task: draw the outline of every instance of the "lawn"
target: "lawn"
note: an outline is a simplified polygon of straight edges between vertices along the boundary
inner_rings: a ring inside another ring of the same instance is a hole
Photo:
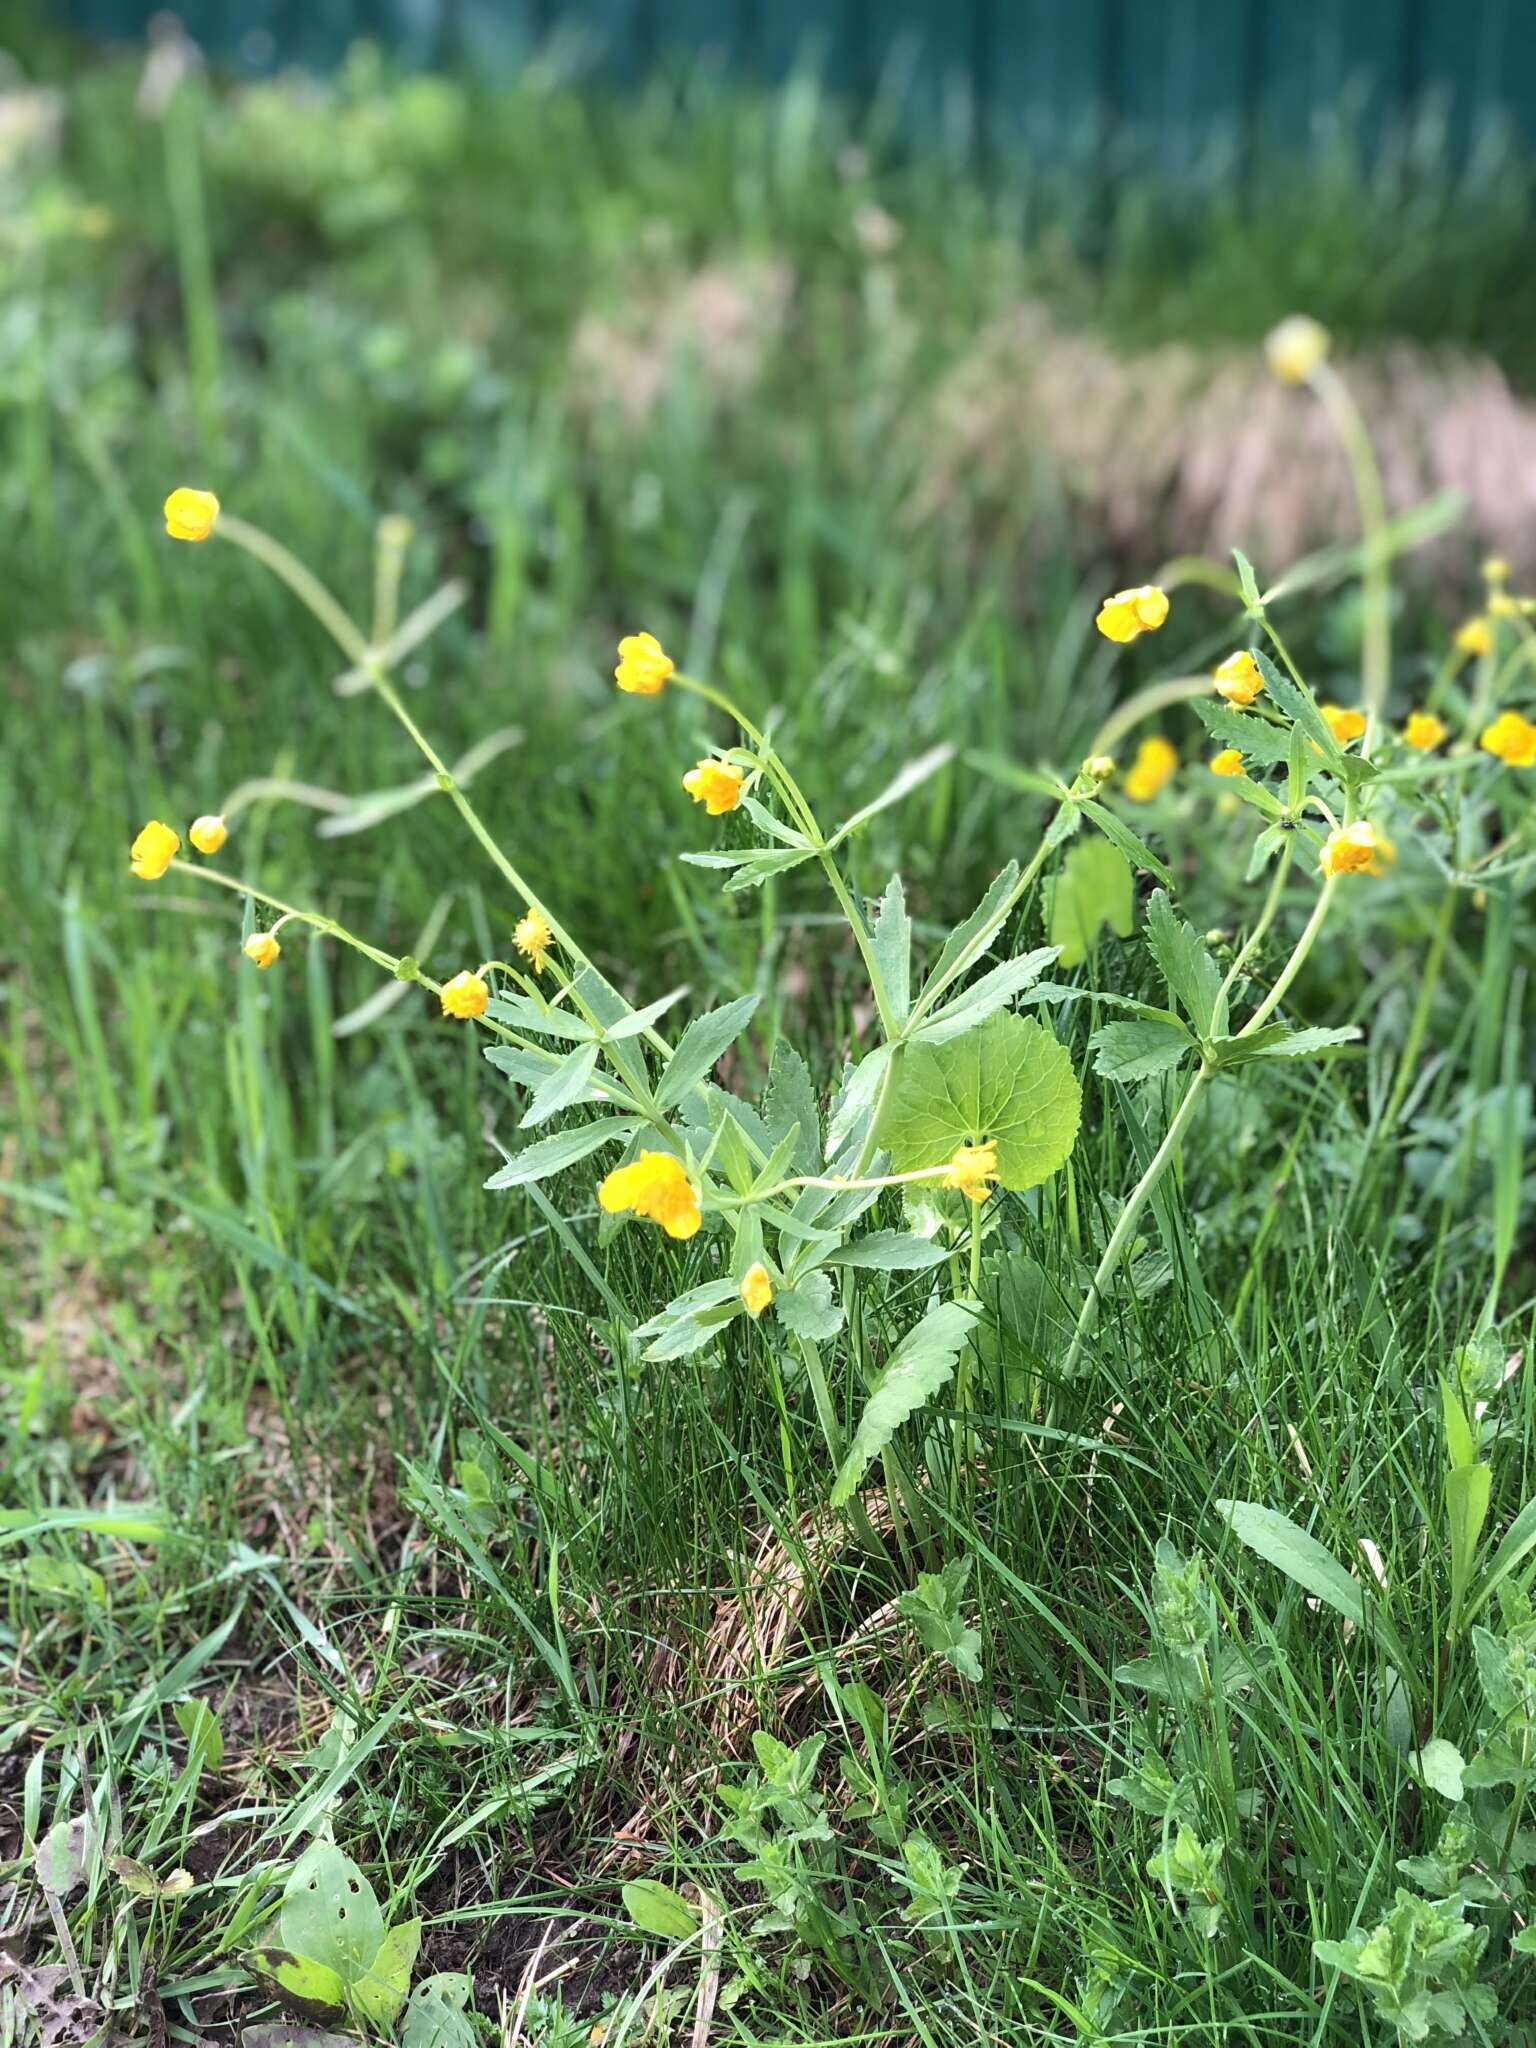
[[[1338,135],[1288,181],[1233,197],[1229,165],[1175,195],[1084,154],[1079,176],[951,159],[880,106],[856,120],[804,77],[770,97],[673,74],[621,96],[565,75],[558,45],[515,86],[395,79],[365,51],[338,83],[235,87],[21,28],[0,131],[0,483],[6,514],[0,779],[0,2040],[308,2043],[329,2034],[446,2048],[474,2043],[1304,2043],[1536,2040],[1536,1475],[1532,1438],[1536,563],[1522,496],[1536,183],[1515,147],[1458,166],[1423,143],[1364,167]],[[1328,322],[1279,353],[1263,338],[1300,304]]]

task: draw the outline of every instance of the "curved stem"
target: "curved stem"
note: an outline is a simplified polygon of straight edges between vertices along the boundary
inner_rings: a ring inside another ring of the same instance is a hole
[[[1123,1207],[1089,1287],[1063,1367],[1063,1377],[1072,1375],[1086,1339],[1096,1322],[1103,1293],[1115,1273],[1145,1204],[1176,1154],[1202,1090],[1212,1071],[1204,1062],[1197,1071],[1161,1143]]]
[[[1109,752],[1114,744],[1143,719],[1171,706],[1215,695],[1215,684],[1211,675],[1177,677],[1150,685],[1135,693],[1113,709],[1098,730],[1087,748],[1088,756]]]
[[[1247,962],[1266,934],[1278,911],[1294,851],[1294,834],[1286,834],[1283,847],[1261,914],[1252,931],[1232,962],[1218,992],[1217,1005],[1230,993]]]
[[[1361,746],[1362,758],[1368,757],[1376,724],[1384,713],[1390,682],[1391,592],[1387,539],[1387,513],[1382,479],[1366,425],[1349,388],[1329,362],[1323,361],[1313,371],[1310,380],[1342,443],[1351,471],[1364,544],[1363,592],[1362,702],[1368,722]]]
[[[1330,875],[1325,879],[1310,919],[1305,927],[1289,960],[1266,997],[1239,1033],[1240,1037],[1249,1035],[1262,1026],[1282,1000],[1307,958],[1327,916],[1338,886],[1338,876]]]

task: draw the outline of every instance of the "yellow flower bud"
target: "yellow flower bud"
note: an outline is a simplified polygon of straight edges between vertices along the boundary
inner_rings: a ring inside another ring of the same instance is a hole
[[[1241,752],[1233,747],[1222,750],[1210,760],[1209,766],[1212,773],[1222,778],[1239,777],[1245,773]]]
[[[1521,608],[1518,602],[1505,591],[1496,589],[1489,594],[1487,609],[1490,617],[1496,619],[1505,619],[1517,616]]]
[[[710,758],[701,761],[682,778],[682,785],[696,803],[703,803],[709,816],[720,816],[736,808],[741,798],[744,775],[740,767]]]
[[[1098,754],[1085,759],[1082,771],[1095,781],[1101,783],[1110,779],[1115,774],[1116,766],[1114,758],[1107,754]]]
[[[485,1013],[489,999],[489,989],[485,981],[477,974],[463,970],[443,985],[440,994],[442,1014],[462,1020],[477,1019]]]
[[[245,956],[259,969],[267,969],[278,959],[281,949],[279,942],[270,932],[253,933],[244,943],[243,950]]]
[[[178,487],[169,494],[163,508],[167,533],[173,538],[189,542],[205,541],[212,531],[220,510],[219,499],[212,492],[186,487]]]
[[[1422,752],[1431,752],[1439,746],[1447,736],[1447,726],[1432,712],[1414,711],[1406,720],[1403,731],[1403,739],[1409,747]]]
[[[180,836],[162,822],[151,819],[132,842],[130,858],[132,872],[138,878],[153,881],[162,877],[181,846]]]
[[[1489,619],[1483,616],[1475,616],[1465,621],[1456,631],[1453,637],[1453,644],[1457,650],[1475,657],[1485,656],[1492,652],[1495,644],[1495,631]]]
[[[1514,710],[1506,710],[1480,733],[1479,743],[1482,749],[1511,766],[1525,768],[1536,766],[1536,726]]]
[[[1367,821],[1361,821],[1330,833],[1319,854],[1319,864],[1326,876],[1343,876],[1358,873],[1380,876],[1384,871],[1381,863],[1395,860],[1395,851],[1390,842]]]
[[[1481,573],[1486,582],[1494,585],[1501,584],[1507,580],[1509,573],[1509,566],[1507,560],[1501,556],[1494,555],[1486,558],[1481,567]]]
[[[1179,760],[1177,750],[1165,739],[1159,736],[1149,736],[1140,743],[1131,767],[1127,772],[1123,786],[1126,797],[1133,802],[1143,803],[1153,800],[1177,771]]]
[[[1141,586],[1120,592],[1104,600],[1096,617],[1097,629],[1106,637],[1120,644],[1130,643],[1144,632],[1158,630],[1165,622],[1170,609],[1167,594],[1156,586]]]
[[[205,855],[216,854],[226,842],[228,835],[226,823],[222,816],[204,815],[196,819],[189,829],[189,839],[196,850]]]
[[[740,1293],[742,1301],[748,1312],[755,1320],[773,1300],[773,1289],[771,1277],[762,1262],[756,1262],[748,1269],[741,1282]]]
[[[546,953],[553,943],[552,935],[541,913],[531,905],[514,929],[514,944],[520,955],[529,961],[535,974],[540,975],[544,970]]]
[[[1298,314],[1283,319],[1267,336],[1264,347],[1267,364],[1272,374],[1284,384],[1297,385],[1304,383],[1327,357],[1331,347],[1331,337],[1327,329],[1310,316]]]
[[[1345,708],[1329,703],[1324,703],[1318,707],[1337,745],[1343,747],[1362,736],[1366,728],[1366,719],[1359,710]]]
[[[701,1212],[698,1194],[688,1179],[684,1165],[675,1155],[647,1150],[628,1165],[616,1169],[603,1180],[597,1193],[601,1208],[610,1215],[627,1211],[660,1224],[669,1236],[681,1240],[691,1238],[701,1226]]]
[[[643,632],[623,638],[618,645],[619,662],[614,672],[618,688],[625,693],[652,695],[660,692],[675,666],[652,634]]]
[[[1245,649],[1231,654],[1220,663],[1214,672],[1217,692],[1228,704],[1241,709],[1250,708],[1264,689],[1263,675],[1252,653]]]

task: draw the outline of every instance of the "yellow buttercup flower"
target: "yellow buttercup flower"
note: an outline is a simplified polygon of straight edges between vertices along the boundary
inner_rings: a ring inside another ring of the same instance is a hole
[[[1117,593],[1103,601],[1096,618],[1098,630],[1112,641],[1123,644],[1133,641],[1144,632],[1157,630],[1164,624],[1169,612],[1169,600],[1165,592],[1156,586],[1142,586]]]
[[[997,1144],[989,1140],[978,1145],[964,1144],[954,1154],[941,1184],[946,1189],[960,1192],[973,1202],[979,1204],[986,1200],[997,1177]]]
[[[1536,766],[1536,726],[1516,711],[1506,710],[1481,732],[1479,743],[1481,748],[1511,766],[1525,768]]]
[[[159,820],[150,820],[133,841],[130,851],[131,870],[136,877],[151,881],[161,879],[181,846],[180,836]]]
[[[198,542],[206,540],[212,531],[220,510],[219,500],[212,492],[186,487],[178,487],[169,494],[163,507],[166,530],[171,537],[181,541]]]
[[[669,1236],[679,1240],[691,1238],[700,1228],[701,1213],[698,1195],[689,1180],[682,1163],[675,1155],[647,1150],[631,1163],[612,1171],[599,1186],[598,1198],[603,1211],[612,1215],[627,1211],[660,1224]]]
[[[514,943],[519,954],[529,961],[535,974],[540,975],[544,970],[546,953],[553,943],[553,937],[546,922],[537,908],[530,906],[514,929]]]
[[[1217,693],[1230,705],[1243,709],[1250,708],[1264,689],[1263,675],[1252,653],[1245,649],[1231,654],[1222,661],[1214,671]]]
[[[756,1319],[767,1307],[773,1299],[773,1288],[771,1278],[765,1266],[760,1261],[752,1265],[743,1277],[740,1287],[741,1299],[749,1314]]]
[[[740,801],[744,777],[742,768],[710,758],[701,761],[682,778],[682,785],[695,802],[703,803],[709,816],[720,816],[736,808]]]
[[[196,819],[190,827],[188,836],[195,849],[206,856],[216,854],[226,842],[228,835],[227,826],[223,816],[203,815]]]
[[[1177,771],[1179,760],[1177,750],[1165,739],[1159,736],[1149,736],[1140,743],[1131,767],[1127,772],[1123,785],[1125,796],[1133,802],[1144,803],[1153,800]]]
[[[1367,720],[1361,712],[1325,702],[1318,707],[1336,743],[1342,747],[1364,734]]]
[[[270,932],[253,933],[244,943],[243,950],[246,957],[259,969],[267,969],[278,959],[281,949],[279,942]]]
[[[1319,853],[1319,865],[1327,876],[1341,876],[1358,873],[1380,876],[1384,871],[1383,863],[1395,860],[1395,850],[1390,842],[1367,821],[1361,821],[1330,833]]]
[[[1245,772],[1241,752],[1233,747],[1219,751],[1208,764],[1212,773],[1222,778],[1241,777]]]
[[[462,971],[443,985],[440,994],[442,1014],[463,1020],[471,1020],[483,1015],[487,1007],[490,992],[487,984],[479,975],[468,971]]]
[[[1484,616],[1475,616],[1465,621],[1456,631],[1453,638],[1453,644],[1457,650],[1475,657],[1483,657],[1492,652],[1495,644],[1495,630],[1490,620]]]
[[[1266,361],[1271,373],[1284,384],[1293,385],[1303,384],[1327,357],[1331,347],[1331,335],[1322,324],[1310,316],[1297,314],[1282,320],[1267,336],[1264,346]]]
[[[660,692],[675,666],[652,634],[643,632],[623,638],[618,645],[619,662],[614,672],[619,690],[632,694],[654,695]]]
[[[1409,715],[1405,723],[1402,736],[1407,746],[1422,752],[1432,752],[1447,738],[1448,729],[1435,713],[1416,711]]]

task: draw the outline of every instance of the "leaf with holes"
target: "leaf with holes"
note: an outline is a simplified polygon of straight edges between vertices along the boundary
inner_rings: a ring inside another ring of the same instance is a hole
[[[417,1918],[397,1923],[386,1932],[369,1970],[351,1986],[350,2000],[355,2010],[379,2033],[389,2033],[405,2002],[411,1974],[420,1945],[421,1921]]]
[[[937,1044],[911,1043],[880,1122],[879,1144],[890,1152],[894,1172],[909,1172],[946,1164],[963,1144],[997,1143],[998,1177],[1004,1189],[1023,1190],[1040,1184],[1063,1164],[1076,1142],[1082,1094],[1067,1052],[1040,1022],[1002,1011],[964,1034]]]
[[[474,2048],[477,2037],[467,2010],[473,1990],[472,1980],[466,1973],[444,1972],[423,1980],[412,1993],[400,2025],[400,2048]]]
[[[371,1885],[355,1863],[330,1843],[316,1841],[298,1861],[286,1884],[279,1919],[282,1943],[297,1954],[334,1972],[348,1989],[372,1968],[386,1934],[382,1915]]]

